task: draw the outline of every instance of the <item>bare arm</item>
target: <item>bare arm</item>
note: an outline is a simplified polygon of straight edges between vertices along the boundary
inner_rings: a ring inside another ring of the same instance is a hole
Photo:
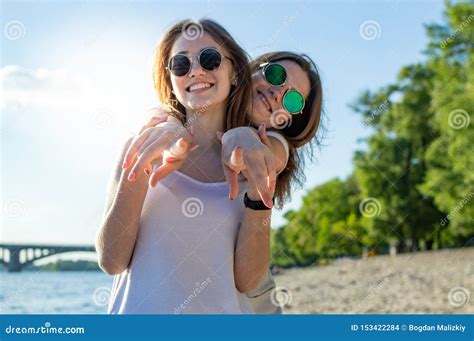
[[[144,176],[140,177],[132,183],[127,180],[130,169],[122,170],[122,163],[125,155],[132,141],[132,137],[126,141],[121,151],[118,159],[114,165],[107,192],[106,204],[103,221],[96,235],[96,248],[98,256],[99,265],[103,271],[111,275],[119,274],[125,270],[129,265],[134,248],[139,225],[140,217],[144,201],[148,187],[148,177]]]
[[[258,285],[260,281],[268,269],[270,262],[270,230],[271,210],[261,210],[261,211],[245,208],[236,244],[234,256],[234,274],[236,287],[240,292],[247,293],[253,291]],[[265,133],[264,129],[259,128],[259,136],[261,140],[268,148],[272,154],[277,173],[286,165],[286,152],[281,142],[275,138],[268,138]],[[249,174],[247,174],[248,183],[247,194],[251,200],[261,200],[257,189],[258,183],[267,180],[265,176],[257,172],[249,178]]]
[[[270,233],[271,229],[270,225],[271,213],[272,210],[267,210],[259,211],[245,208],[243,217],[239,231],[234,256],[234,274],[236,287],[240,292],[245,293],[250,292],[256,288],[269,267],[270,261]],[[247,191],[248,195],[251,200],[260,200],[260,197],[256,189],[252,191]]]

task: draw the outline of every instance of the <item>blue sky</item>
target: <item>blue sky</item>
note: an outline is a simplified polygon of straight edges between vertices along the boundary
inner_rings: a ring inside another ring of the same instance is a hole
[[[1,65],[2,97],[0,101],[2,120],[2,186],[1,190],[3,209],[0,237],[3,242],[35,243],[92,244],[102,215],[107,180],[119,145],[143,121],[146,110],[157,103],[152,87],[150,62],[153,50],[161,35],[168,26],[179,19],[209,17],[221,23],[252,56],[275,50],[290,50],[307,53],[315,60],[321,72],[325,94],[328,132],[324,147],[317,155],[318,163],[307,168],[307,181],[303,190],[295,192],[293,201],[282,210],[274,212],[273,227],[284,224],[283,211],[299,208],[304,192],[334,177],[345,177],[351,172],[353,151],[361,146],[356,141],[369,133],[358,116],[347,107],[364,89],[374,89],[392,82],[402,66],[422,60],[427,40],[422,24],[442,21],[443,1],[238,1],[193,1],[62,2],[56,1],[2,2],[1,21]]]

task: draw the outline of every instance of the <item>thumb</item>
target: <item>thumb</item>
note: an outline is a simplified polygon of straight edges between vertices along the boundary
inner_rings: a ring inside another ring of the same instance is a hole
[[[172,156],[179,157],[186,153],[189,144],[184,138],[180,138],[170,147],[169,152],[171,155]]]
[[[260,138],[262,143],[269,147],[271,146],[270,141],[266,133],[266,127],[265,123],[263,123],[259,126],[258,130],[258,134]]]

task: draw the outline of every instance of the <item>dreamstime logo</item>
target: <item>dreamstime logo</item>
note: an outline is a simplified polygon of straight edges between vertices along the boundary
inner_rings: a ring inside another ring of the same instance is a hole
[[[355,314],[359,313],[361,309],[365,307],[369,301],[373,299],[376,295],[378,295],[389,281],[388,277],[385,277],[379,284],[374,287],[371,288],[369,293],[361,302],[356,305],[352,307],[352,313]]]
[[[371,218],[376,216],[380,214],[382,208],[380,203],[376,198],[370,197],[361,201],[359,205],[359,209],[361,214],[365,217]]]
[[[373,122],[374,119],[389,108],[389,103],[390,102],[386,101],[385,102],[379,105],[372,111],[371,110],[371,115],[364,121],[364,125],[368,125]]]
[[[18,300],[18,298],[22,295],[24,291],[30,287],[35,283],[31,275],[28,279],[28,281],[24,282],[22,286],[18,287],[16,287],[16,289],[15,293],[11,296],[6,298],[6,300],[1,304],[0,305],[0,312],[5,311],[7,307],[11,306],[14,302]]]
[[[96,110],[94,114],[94,125],[101,129],[103,129],[110,126],[112,122],[112,115],[110,111],[106,108],[101,108],[97,110]]]
[[[284,287],[276,287],[276,288],[272,290],[270,298],[272,303],[276,306],[283,307],[287,305],[290,305],[292,300],[292,294],[290,290],[288,288]]]
[[[468,289],[464,287],[458,286],[456,287],[451,288],[448,294],[448,299],[451,305],[455,307],[460,307],[467,304],[469,302],[470,298],[470,293]]]
[[[185,135],[187,131],[193,124],[197,119],[199,117],[207,110],[212,103],[210,100],[207,100],[205,104],[191,115],[190,117],[186,119],[186,121],[182,127],[175,131],[174,136],[177,138]]]
[[[448,214],[447,216],[441,219],[441,226],[443,226],[447,225],[450,220],[469,202],[474,196],[474,192],[469,192]]]
[[[468,112],[462,109],[455,109],[449,114],[448,121],[449,126],[454,129],[462,129],[466,127],[470,124],[470,118]]]
[[[12,40],[12,41],[20,39],[25,36],[26,32],[26,28],[22,22],[17,20],[12,20],[14,21],[9,21],[4,27],[4,35],[8,40]]]
[[[271,126],[275,129],[281,129],[279,130],[286,128],[290,126],[292,122],[292,116],[289,114],[283,109],[278,109],[271,114],[270,121]]]
[[[195,40],[202,37],[204,32],[203,25],[198,22],[197,22],[190,20],[183,24],[182,29],[182,34],[185,39],[190,40]]]
[[[195,282],[195,288],[191,294],[183,301],[183,303],[176,307],[175,306],[174,312],[175,314],[179,314],[184,310],[186,309],[189,304],[191,304],[194,299],[207,287],[208,287],[212,280],[210,277],[207,277],[205,281],[201,282]]]
[[[102,286],[103,287],[99,287],[94,291],[93,296],[93,301],[95,305],[99,306],[103,306],[108,304],[110,298],[111,292],[110,288]]]
[[[374,20],[367,20],[360,25],[359,30],[360,36],[365,40],[373,40],[380,37],[381,35],[381,28],[378,22]]]
[[[4,205],[3,209],[3,213],[5,217],[11,218],[15,218],[23,215],[25,210],[23,201],[18,200],[8,200]]]
[[[193,218],[203,214],[203,205],[202,201],[198,198],[194,197],[190,197],[185,200],[182,204],[182,211],[185,216],[189,218]]]
[[[449,43],[467,27],[468,27],[472,20],[473,22],[474,18],[474,14],[471,14],[467,19],[463,20],[463,21],[449,37],[444,40],[443,41],[440,45],[441,48],[446,48]]]

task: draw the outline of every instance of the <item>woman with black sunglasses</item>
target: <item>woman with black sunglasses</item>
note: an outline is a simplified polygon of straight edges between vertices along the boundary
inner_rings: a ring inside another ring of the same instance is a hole
[[[252,77],[252,100],[249,110],[251,123],[256,128],[260,126],[258,133],[261,140],[270,150],[273,156],[280,155],[279,148],[284,147],[287,151],[284,158],[275,162],[277,173],[275,195],[280,206],[290,197],[291,184],[300,185],[304,183],[303,160],[312,158],[313,147],[318,146],[320,142],[321,136],[315,137],[319,127],[322,113],[322,89],[319,74],[315,64],[308,56],[289,52],[274,52],[260,56],[251,63]],[[246,293],[249,298],[256,313],[276,314],[281,313],[281,309],[276,298],[275,283],[269,269],[255,289]],[[243,145],[255,133],[249,128],[241,127],[228,130],[225,134],[226,138],[223,145],[223,164],[232,164],[231,156],[237,145]],[[162,121],[176,121],[174,114],[158,109],[152,112],[152,116],[140,131],[142,138],[153,135],[153,132],[159,135],[169,128]],[[165,171],[156,177],[156,181],[180,167],[179,162],[165,165]],[[176,160],[184,160],[187,156],[186,151],[175,151]],[[248,153],[260,158],[258,148],[251,148]],[[285,103],[285,95],[292,92],[298,92],[293,95],[294,102],[287,98]],[[140,149],[141,140],[137,139],[133,151]],[[261,124],[271,127],[267,137]],[[282,135],[286,139],[281,141]],[[278,140],[282,142],[279,146]]]
[[[154,79],[161,102],[185,115],[187,122],[191,122],[193,130],[192,141],[203,147],[189,153],[179,172],[175,171],[152,188],[142,170],[148,164],[161,164],[161,159],[151,159],[152,146],[157,147],[164,141],[156,140],[141,154],[132,158],[130,166],[124,156],[132,141],[128,139],[113,175],[103,223],[98,232],[96,243],[100,267],[115,278],[108,313],[254,313],[246,293],[253,288],[268,267],[269,255],[269,229],[262,223],[270,218],[270,210],[257,200],[263,192],[271,206],[270,184],[256,179],[237,178],[240,189],[235,200],[229,200],[221,160],[221,145],[215,133],[250,124],[246,112],[251,91],[248,61],[244,52],[221,26],[211,20],[200,20],[203,35],[197,39],[188,39],[182,33],[187,20],[179,23],[166,32],[157,50]],[[184,54],[189,60],[189,69],[185,75],[175,74],[170,65],[171,57]],[[244,261],[256,255],[246,245],[262,245],[260,257],[249,264]],[[211,68],[204,57],[218,51],[222,59]],[[176,145],[177,149],[190,149],[190,135],[186,134]],[[250,240],[240,238],[246,230]]]

